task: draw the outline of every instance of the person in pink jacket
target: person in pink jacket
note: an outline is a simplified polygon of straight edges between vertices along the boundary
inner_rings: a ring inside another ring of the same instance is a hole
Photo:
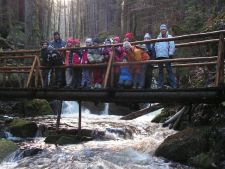
[[[114,62],[123,62],[123,60],[125,56],[125,51],[123,47],[121,46],[117,47],[115,47],[115,57],[113,58],[114,60]],[[117,83],[119,79],[120,66],[115,66],[114,69],[114,87],[118,86],[117,85]],[[117,44],[120,43],[120,38],[119,36],[115,36],[114,38],[113,36],[113,44]]]
[[[72,86],[72,82],[73,76],[72,68],[66,68],[65,72],[66,86],[64,87],[69,88],[73,87]],[[71,50],[67,50],[66,52],[65,59],[65,65],[67,66],[72,65],[73,54]],[[67,44],[66,48],[73,48],[74,46],[74,39],[71,37],[67,39]]]

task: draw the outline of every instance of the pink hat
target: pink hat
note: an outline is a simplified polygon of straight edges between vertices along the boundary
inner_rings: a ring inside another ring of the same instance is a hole
[[[68,37],[70,38],[67,38],[67,43],[75,44],[74,43],[74,39],[72,37]]]
[[[114,38],[113,36],[113,41],[121,42],[120,41],[120,37],[119,36],[115,36]]]
[[[132,39],[133,37],[133,33],[129,32],[125,34],[125,38]]]

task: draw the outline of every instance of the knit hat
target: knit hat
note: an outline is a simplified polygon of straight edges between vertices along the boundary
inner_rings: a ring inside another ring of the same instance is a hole
[[[132,39],[133,38],[133,34],[130,32],[129,32],[125,34],[125,38]]]
[[[100,44],[100,40],[97,38],[96,37],[93,41],[93,43],[95,43]]]
[[[67,38],[67,43],[75,44],[74,43],[74,39],[72,37],[68,37],[70,38]]]
[[[87,43],[92,43],[92,41],[93,43],[92,38],[88,38],[84,41]]]
[[[148,33],[147,32],[144,36],[144,39],[151,39],[151,35]]]
[[[131,48],[132,47],[130,42],[126,41],[123,43],[123,47],[127,50]]]
[[[113,41],[121,42],[120,41],[120,37],[119,36],[115,36],[114,38],[113,36]]]
[[[160,27],[160,30],[167,30],[167,25],[166,24],[162,24]]]
[[[111,44],[111,40],[107,38],[107,40],[106,38],[104,44]]]

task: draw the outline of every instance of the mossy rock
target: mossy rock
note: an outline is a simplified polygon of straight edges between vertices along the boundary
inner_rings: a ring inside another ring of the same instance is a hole
[[[38,129],[38,127],[36,123],[29,121],[21,119],[14,119],[10,124],[9,122],[9,127],[10,131],[14,136],[19,137],[25,138],[28,137],[34,137]]]
[[[71,144],[78,144],[85,141],[90,141],[94,139],[91,137],[86,136],[70,135],[50,135],[52,136],[48,136],[45,140],[45,143],[52,144],[64,145]]]
[[[29,101],[25,101],[24,104],[24,114],[29,116],[48,115],[52,115],[54,114],[52,109],[49,104],[47,100],[41,99],[36,99]]]
[[[15,151],[16,151],[18,147],[17,146],[16,144],[11,141],[6,140],[4,139],[0,139],[0,161],[1,163],[4,159],[5,158]]]
[[[189,162],[190,164],[196,167],[199,167],[203,169],[210,169],[215,168],[215,162],[216,164],[215,156],[212,152],[208,152],[206,153],[202,153],[190,159]]]
[[[176,112],[174,108],[164,108],[159,115],[156,116],[152,121],[152,122],[157,123],[161,123],[165,122],[168,118],[169,117],[175,114]]]
[[[202,138],[201,130],[198,129],[188,128],[180,132],[170,136],[165,139],[163,143],[159,146],[155,153],[158,156],[162,156],[170,160],[183,163],[187,163],[187,162],[190,158],[195,156],[203,152],[209,151],[208,150],[208,145],[207,138],[203,137]]]

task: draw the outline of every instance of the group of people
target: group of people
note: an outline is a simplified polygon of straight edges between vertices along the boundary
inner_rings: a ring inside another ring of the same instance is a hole
[[[110,56],[114,56],[114,62],[129,62],[144,61],[152,59],[156,59],[159,60],[172,58],[175,52],[175,45],[174,41],[165,41],[140,45],[131,45],[133,38],[133,34],[130,32],[126,33],[122,46],[115,47],[114,52],[111,47],[97,48],[88,48],[94,46],[98,47],[101,43],[98,38],[87,38],[85,41],[86,48],[80,50],[80,39],[69,38],[65,41],[60,38],[59,32],[54,32],[54,40],[49,42],[46,41],[42,43],[41,55],[42,65],[46,67],[43,71],[44,88],[46,88],[52,85],[57,87],[74,88],[102,88],[102,85],[105,74],[105,68],[101,67],[95,67],[91,68],[85,67],[73,67],[72,65],[82,64],[105,63],[109,61]],[[121,66],[115,66],[113,70],[114,78],[114,87],[125,88],[151,88],[153,66],[150,64],[133,64],[127,65],[125,64]],[[176,88],[176,79],[171,66],[171,62],[165,63],[169,78],[170,85],[172,88]],[[167,25],[163,24],[160,27],[160,33],[157,38],[157,39],[173,37],[168,32]],[[159,69],[158,84],[158,88],[164,88],[164,81],[163,64],[158,64]],[[121,43],[120,36],[115,36],[110,39],[105,39],[104,45],[116,44]],[[151,35],[147,32],[144,36],[145,41],[151,40]],[[57,50],[61,48],[65,48],[69,50],[63,51]],[[60,68],[63,65],[67,66],[65,70]]]

